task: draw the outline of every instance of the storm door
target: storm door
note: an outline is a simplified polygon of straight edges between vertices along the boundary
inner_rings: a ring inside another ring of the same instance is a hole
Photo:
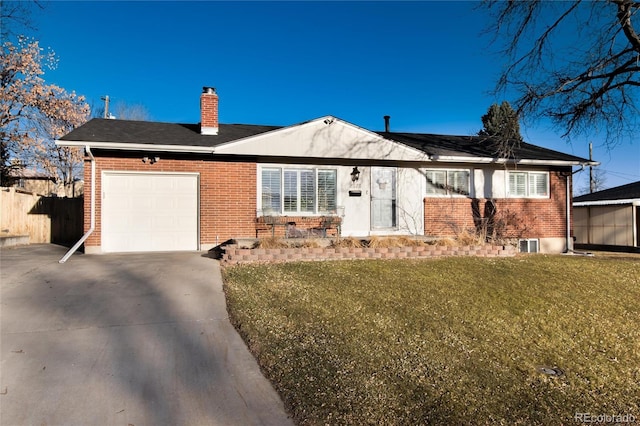
[[[396,188],[396,168],[384,167],[371,167],[371,225],[373,230],[388,229],[393,229],[397,227]]]

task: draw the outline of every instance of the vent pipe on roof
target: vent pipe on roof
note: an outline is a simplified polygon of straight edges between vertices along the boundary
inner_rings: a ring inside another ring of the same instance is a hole
[[[385,123],[385,132],[389,132],[390,131],[389,128],[390,116],[388,115],[383,116]]]

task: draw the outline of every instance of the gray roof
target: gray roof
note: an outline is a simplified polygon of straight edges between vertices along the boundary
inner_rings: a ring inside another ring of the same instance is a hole
[[[640,181],[635,182],[591,193],[576,197],[572,200],[575,202],[612,201],[617,200],[640,199]]]
[[[493,158],[497,156],[497,149],[494,141],[487,137],[473,136],[461,136],[430,134],[377,132],[382,136],[409,146],[433,156],[464,156],[486,158]],[[589,160],[523,142],[514,146],[513,155],[516,159],[562,161],[566,161],[583,163]]]
[[[220,124],[218,135],[200,135],[200,124],[186,124],[105,119],[95,118],[59,139],[65,141],[100,142],[203,147],[212,147],[232,141],[283,128],[285,126],[276,126],[237,124]],[[385,132],[374,132],[387,139],[412,147],[432,156],[496,158],[496,150],[494,144],[487,137]],[[565,161],[577,163],[587,163],[589,160],[522,142],[514,151],[514,157],[519,160]]]
[[[212,147],[228,142],[282,128],[281,126],[270,126],[235,124],[220,124],[218,135],[200,135],[200,124],[186,124],[94,118],[71,132],[59,139],[65,141],[101,142],[128,143],[160,145],[175,145],[205,147]]]

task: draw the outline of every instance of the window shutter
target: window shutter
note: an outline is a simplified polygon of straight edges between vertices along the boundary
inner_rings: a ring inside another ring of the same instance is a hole
[[[509,173],[509,191],[511,196],[524,197],[526,196],[526,188],[527,190],[526,181],[526,173]]]
[[[469,195],[469,171],[449,171],[448,174],[449,183],[448,183],[450,191],[454,194]]]
[[[548,173],[529,173],[529,194],[532,196],[548,196]]]
[[[272,212],[280,212],[281,206],[281,198],[280,169],[262,169],[262,204],[263,213]]]
[[[315,178],[313,170],[300,170],[300,211],[307,212],[315,212]]]
[[[298,192],[297,183],[298,179],[297,172],[292,170],[284,170],[284,212],[297,212],[298,208]]]
[[[427,183],[426,190],[427,194],[435,194],[446,195],[447,191],[446,190],[446,171],[429,170],[425,172]]]
[[[337,193],[337,185],[336,170],[318,170],[318,212],[325,213],[335,212],[337,203],[336,197]]]

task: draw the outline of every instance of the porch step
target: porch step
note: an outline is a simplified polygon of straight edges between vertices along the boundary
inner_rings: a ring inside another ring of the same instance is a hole
[[[14,235],[0,234],[0,248],[17,246],[24,245],[28,245],[30,241],[29,235]]]

